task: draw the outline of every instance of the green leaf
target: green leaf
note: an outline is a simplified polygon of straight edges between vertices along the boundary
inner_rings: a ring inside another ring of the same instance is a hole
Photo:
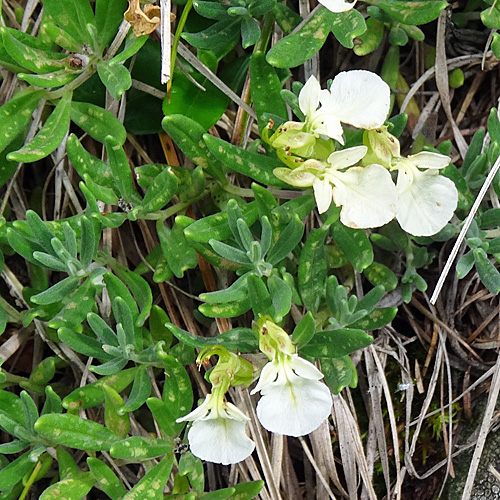
[[[173,465],[173,454],[170,453],[157,465],[146,473],[144,477],[121,499],[124,500],[144,500],[145,491],[150,498],[155,499],[159,498],[168,479]]]
[[[459,260],[456,265],[456,269],[457,277],[460,279],[464,278],[472,269],[474,267],[475,261],[474,255],[472,251],[469,251],[462,256]]]
[[[259,122],[259,129],[262,130],[268,124],[262,117],[264,113],[272,113],[279,116],[287,121],[288,117],[286,106],[280,94],[282,86],[279,78],[274,68],[266,61],[265,54],[259,51],[254,53],[251,58],[250,68],[251,72],[251,95]]]
[[[121,142],[111,135],[107,135],[104,141],[108,155],[111,171],[113,176],[113,180],[116,184],[118,191],[125,201],[131,202],[135,191],[133,187],[129,162]]]
[[[292,301],[292,290],[282,279],[275,275],[271,275],[268,279],[267,284],[268,289],[275,312],[274,317],[277,321],[281,321],[286,316],[290,310]]]
[[[63,498],[66,500],[82,500],[92,488],[95,482],[94,476],[90,472],[74,477],[64,479],[48,487],[40,496],[40,500],[59,500]]]
[[[358,56],[364,56],[374,51],[379,46],[382,41],[384,30],[384,24],[381,22],[374,18],[371,17],[366,20],[366,31],[356,37],[357,44],[353,48],[354,53]]]
[[[340,358],[366,346],[370,345],[373,341],[373,337],[358,329],[340,329],[338,330],[333,330],[317,332],[314,337],[310,340],[308,344],[301,349],[301,354],[317,358]]]
[[[259,24],[256,20],[251,17],[247,17],[242,20],[241,25],[242,47],[245,49],[255,44],[258,40],[261,32]]]
[[[34,73],[48,73],[62,69],[65,65],[65,59],[67,59],[67,55],[35,48],[23,43],[12,35],[10,30],[3,27],[0,30],[4,47],[12,58],[21,66],[27,70]]]
[[[178,181],[176,176],[173,172],[170,167],[167,167],[156,176],[147,191],[140,207],[140,212],[147,214],[162,209],[172,198],[176,194],[178,187]]]
[[[174,73],[170,95],[165,98],[163,102],[163,112],[165,116],[176,115],[182,115],[200,124],[204,132],[214,125],[220,118],[226,109],[228,102],[227,96],[206,78],[196,71],[190,70],[189,75],[192,79],[188,78],[182,71],[176,69]],[[198,84],[193,83],[193,78]]]
[[[205,480],[203,464],[200,459],[194,456],[190,451],[186,453],[182,454],[179,460],[179,475],[183,476],[187,476],[190,486],[195,491],[198,496],[201,496],[204,490]]]
[[[183,33],[182,36],[187,42],[198,49],[202,49],[216,51],[226,50],[226,47],[236,44],[239,38],[240,34],[239,26],[241,22],[241,18],[237,17],[230,17],[217,22],[208,28],[198,33]]]
[[[62,406],[61,399],[57,393],[53,390],[51,386],[46,386],[45,391],[46,399],[43,407],[41,413],[43,415],[50,413],[62,413]]]
[[[285,228],[281,233],[278,239],[267,255],[266,261],[275,266],[281,262],[291,252],[295,249],[303,237],[304,231],[304,225],[298,216],[294,216],[289,222]]]
[[[398,279],[392,270],[382,264],[376,262],[372,262],[369,266],[365,268],[364,275],[369,282],[376,286],[380,285],[384,287],[387,292],[394,290],[398,284]]]
[[[186,345],[196,348],[202,349],[208,346],[215,345],[221,345],[227,349],[232,351],[249,352],[258,349],[258,342],[252,329],[246,328],[236,328],[223,333],[214,337],[202,337],[183,330],[168,322],[166,326],[172,333],[177,338]]]
[[[109,61],[110,65],[114,65],[121,64],[134,55],[146,44],[148,40],[148,36],[141,36],[137,37],[133,32],[133,30],[131,30],[125,39],[124,46],[123,50],[116,55]],[[136,60],[133,69],[135,69],[138,61]],[[151,69],[154,74],[153,67]],[[118,1],[124,1],[122,0],[115,0]]]
[[[244,482],[237,484],[233,487],[234,491],[232,498],[232,500],[251,500],[255,498],[259,493],[263,487],[265,483],[263,480],[258,480],[256,481]]]
[[[426,24],[436,19],[439,15],[449,4],[444,1],[411,1],[407,2],[398,0],[384,1],[376,0],[375,4],[393,19],[398,22],[410,25],[417,25]]]
[[[111,299],[112,305],[117,300],[121,300],[125,301],[129,309],[135,322],[137,318],[139,313],[139,311],[136,302],[132,296],[130,292],[123,282],[118,277],[111,273],[106,273],[103,277],[107,289]]]
[[[130,459],[138,461],[146,459],[155,458],[166,454],[172,451],[173,447],[172,441],[149,437],[134,436],[116,443],[111,447],[110,454],[113,458],[126,459]]]
[[[255,317],[262,315],[267,315],[274,316],[274,309],[269,292],[266,287],[266,286],[261,278],[254,274],[249,274],[247,279],[248,297]]]
[[[40,417],[35,424],[35,429],[38,434],[45,439],[61,445],[82,450],[97,451],[104,450],[108,451],[114,443],[121,440],[109,430],[103,426],[97,423],[87,419],[83,419],[75,415],[67,414],[48,414]]]
[[[268,51],[266,58],[268,63],[279,68],[291,68],[299,66],[309,59],[321,49],[327,39],[329,32],[328,28],[332,23],[332,19],[338,14],[333,14],[322,6],[298,31],[282,39]]]
[[[292,341],[297,344],[299,349],[307,344],[311,339],[314,335],[315,331],[315,322],[314,317],[309,310],[303,317],[297,325],[294,330],[292,334]]]
[[[87,315],[94,306],[96,302],[95,299],[96,288],[91,279],[86,279],[77,289],[65,306],[55,317],[48,322],[49,327],[56,329],[65,326],[69,328],[74,327],[78,327],[85,319]]]
[[[310,234],[302,250],[299,261],[298,278],[298,284],[300,295],[304,305],[313,313],[317,311],[322,298],[324,297],[324,292],[327,269],[324,246],[324,242],[328,233],[323,229],[314,229]]]
[[[65,327],[61,327],[58,331],[59,339],[75,351],[90,357],[94,357],[101,360],[108,360],[112,358],[109,355],[103,351],[101,342],[87,335],[77,332]]]
[[[326,383],[334,394],[339,394],[345,387],[349,386],[353,388],[357,386],[357,374],[355,366],[349,356],[342,356],[344,357],[328,359],[324,358],[321,361],[321,368]]]
[[[183,228],[176,223],[171,230],[166,226],[164,221],[160,220],[156,223],[157,232],[161,246],[162,252],[168,263],[169,267],[177,278],[183,278],[184,272],[189,269],[195,269],[198,265],[198,257],[196,251],[189,245],[185,236]]]
[[[369,266],[374,260],[373,249],[369,239],[363,230],[349,228],[338,222],[337,222],[332,225],[332,236],[353,266],[358,272],[361,272]]]
[[[127,412],[133,412],[142,406],[150,396],[151,390],[151,382],[148,374],[146,365],[141,365],[138,369],[132,387],[130,394],[125,404],[117,411],[122,415]]]
[[[65,31],[56,25],[50,22],[42,24],[41,28],[41,32],[44,38],[48,37],[53,42],[62,48],[69,52],[80,53],[82,50],[82,44],[78,42]]]
[[[71,411],[77,410],[81,408],[84,409],[96,406],[104,402],[105,397],[102,388],[103,385],[107,385],[116,391],[120,392],[130,385],[134,379],[137,371],[137,367],[133,367],[119,372],[119,373],[104,377],[97,381],[75,390],[63,399],[63,407]]]
[[[79,140],[74,134],[70,134],[67,141],[67,150],[68,156],[71,162],[82,179],[86,174],[91,177],[93,182],[102,186],[105,186],[109,188],[114,188],[117,192],[109,163],[103,161],[90,154],[81,144]]]
[[[92,137],[101,143],[105,143],[107,136],[112,136],[116,141],[120,145],[124,143],[126,139],[126,131],[124,127],[112,113],[96,105],[85,102],[79,102],[73,101],[71,105],[71,120],[86,132]]]
[[[228,215],[225,211],[199,219],[184,229],[184,232],[189,242],[193,241],[198,242],[207,243],[212,239],[220,241],[230,238],[232,235],[228,222]],[[257,205],[253,202],[240,206],[244,221],[250,228],[257,219],[258,215]]]
[[[25,423],[25,427],[30,433],[34,434],[34,425],[39,416],[37,407],[35,403],[29,394],[25,391],[21,391],[20,397],[21,401],[21,406],[24,418]]]
[[[109,496],[113,500],[119,500],[126,494],[126,490],[111,468],[100,460],[92,457],[87,457],[87,463],[91,473],[105,494]]]
[[[71,72],[66,69],[62,69],[60,70],[44,74],[18,73],[18,79],[24,81],[33,86],[49,88],[57,88],[66,85],[75,79],[79,74],[75,72]]]
[[[356,9],[352,9],[345,12],[335,14],[329,25],[332,32],[337,40],[346,48],[353,48],[354,45],[353,40],[357,37],[365,32],[367,28],[363,15]]]
[[[350,328],[358,329],[362,329],[368,331],[377,329],[388,324],[393,320],[397,313],[397,307],[389,307],[385,308],[379,308],[372,311],[366,316],[349,325]]]
[[[195,164],[199,166],[210,175],[223,184],[227,183],[224,173],[225,171],[223,164],[211,154],[203,140],[203,136],[206,130],[203,126],[194,120],[181,114],[173,114],[165,117],[162,121],[162,127],[173,140],[185,155],[191,159]]]
[[[28,452],[21,456],[4,467],[0,471],[0,491],[6,490],[21,481],[24,475],[30,471],[36,464],[30,460]]]
[[[32,302],[41,305],[46,305],[61,301],[71,294],[79,285],[80,278],[77,276],[70,276],[60,281],[48,289],[31,297]]]
[[[97,40],[96,41],[100,48],[106,47],[116,34],[123,19],[123,15],[127,7],[127,0],[97,0],[95,3],[95,20],[97,36]]]
[[[500,291],[500,273],[489,259],[485,251],[481,248],[476,248],[472,250],[477,271],[482,282],[493,295],[497,295]]]
[[[118,100],[121,98],[122,94],[130,88],[132,84],[132,79],[130,73],[126,67],[120,64],[112,64],[108,61],[102,61],[97,64],[97,70],[99,77],[109,92],[113,99]]]
[[[62,447],[58,446],[56,449],[56,454],[59,470],[59,475],[60,479],[64,479],[78,476],[79,470],[73,458],[68,451],[67,451]]]
[[[209,303],[201,304],[199,307],[200,312],[205,316],[215,318],[219,317],[228,318],[236,317],[241,315],[248,311],[251,307],[250,299],[247,296],[245,299],[234,302],[220,303],[213,304]]]
[[[44,0],[44,6],[45,12],[49,14],[61,28],[62,28],[77,41],[82,44],[92,44],[87,28],[88,24],[94,25],[95,21],[90,3],[86,0],[74,0],[62,3],[58,0]]]
[[[0,151],[3,151],[23,130],[30,120],[34,111],[45,92],[42,90],[34,91],[30,88],[18,93],[4,105],[0,107]]]

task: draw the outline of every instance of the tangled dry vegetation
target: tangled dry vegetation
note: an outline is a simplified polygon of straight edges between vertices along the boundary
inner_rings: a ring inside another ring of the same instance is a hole
[[[376,332],[374,344],[352,355],[360,378],[357,389],[347,388],[334,397],[333,423],[326,422],[308,437],[296,439],[268,434],[253,423],[250,431],[257,445],[259,460],[251,458],[230,467],[206,464],[208,491],[236,483],[238,477],[247,480],[265,479],[266,485],[258,497],[263,500],[349,498],[434,499],[441,495],[446,482],[456,475],[455,464],[467,450],[476,449],[467,477],[474,478],[488,431],[497,425],[500,416],[495,405],[500,386],[498,357],[500,312],[498,298],[487,291],[474,271],[460,281],[452,268],[434,307],[426,293],[416,292],[409,304],[403,304],[399,288],[384,297],[384,305],[399,306],[399,312],[392,324]],[[486,50],[489,30],[477,23],[477,30],[456,28],[445,11],[438,20],[425,26],[426,42],[436,47],[436,64],[425,71],[423,41],[401,48],[401,72],[410,89],[396,91],[396,106],[409,114],[408,125],[400,140],[406,154],[422,136],[431,144],[452,140],[452,161],[459,167],[475,131],[485,129],[490,109],[499,104],[498,60]],[[55,155],[63,169],[47,159],[32,166],[20,166],[3,189],[1,211],[8,220],[23,220],[27,209],[35,206],[45,218],[59,220],[85,210],[77,185],[79,179],[62,152]],[[56,372],[59,385],[76,387],[94,380],[83,360],[64,344],[54,343],[38,323],[35,328],[11,325],[0,338],[0,356],[11,375],[27,376],[44,357],[55,354],[68,362]],[[207,328],[194,317],[201,278],[209,291],[227,277],[200,259],[201,276],[192,271],[183,278],[153,284],[156,303],[166,310],[172,323],[199,335],[222,333],[250,321],[246,315],[235,319],[219,318]],[[340,71],[359,68],[380,72],[385,55],[384,44],[362,59],[330,37],[322,50],[292,74],[301,82],[319,71],[325,81]],[[102,243],[121,264],[134,268],[144,262],[144,258],[156,245],[156,236],[148,221],[142,220],[137,224],[105,229]],[[125,149],[132,167],[152,162],[186,166],[190,162],[165,133],[153,135],[128,135]],[[257,126],[246,127],[247,120],[254,121],[237,101],[231,105],[210,133],[239,145],[258,138]],[[6,258],[1,294],[18,309],[23,305],[22,289],[28,282],[27,264],[16,255]],[[454,239],[444,243],[431,243],[438,257],[424,269],[431,293],[454,245]],[[32,11],[28,22],[37,27],[40,8],[37,1],[3,0],[4,23],[20,28],[14,12],[20,6]],[[0,103],[7,102],[18,86],[17,75],[2,68]],[[255,410],[246,389],[231,392],[232,399],[250,416]],[[138,468],[134,465],[116,467],[125,484],[134,484]],[[458,67],[466,77],[462,86],[452,90],[448,85],[448,72]],[[188,371],[202,398],[207,392],[206,382],[193,364]],[[300,0],[298,10],[304,16],[314,8],[314,1]],[[85,417],[98,421],[103,420],[99,409],[88,409]],[[307,233],[318,225],[318,219],[311,213],[306,222]],[[87,137],[85,147],[99,157],[98,147]],[[244,179],[234,173],[233,181],[248,189]],[[242,100],[248,103],[248,77],[242,93]],[[486,196],[484,203],[496,209],[495,198]],[[472,484],[466,483],[463,499],[471,492]],[[142,434],[141,424],[132,418],[132,425]],[[281,37],[278,29],[273,34],[274,43]],[[118,101],[111,110],[119,115]],[[196,216],[192,208],[187,215]]]

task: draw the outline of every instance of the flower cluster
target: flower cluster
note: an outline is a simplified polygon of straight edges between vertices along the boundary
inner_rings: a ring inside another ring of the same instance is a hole
[[[257,415],[262,426],[271,432],[296,437],[308,434],[320,426],[330,415],[332,404],[331,394],[327,386],[320,381],[324,376],[314,365],[298,356],[295,347],[287,333],[268,318],[260,318],[254,327],[259,337],[259,348],[270,359],[262,370],[257,384],[250,394],[261,393],[261,398],[257,406]],[[250,363],[240,357],[218,346],[203,350],[198,357],[198,364],[205,364],[212,354],[219,354],[219,360],[215,368],[211,371],[209,379],[213,386],[212,391],[194,411],[178,419],[177,422],[189,421],[193,422],[188,432],[188,440],[192,453],[201,459],[226,465],[238,462],[246,458],[253,452],[255,445],[247,435],[245,429],[246,424],[250,419],[233,404],[225,401],[225,395],[230,386],[239,384],[248,385],[251,375]]]
[[[390,89],[378,75],[367,71],[357,70],[340,73],[333,81],[330,90],[321,89],[318,81],[313,77],[309,78],[300,93],[298,99],[300,110],[305,116],[304,122],[287,122],[269,139],[279,156],[289,168],[278,168],[273,171],[277,178],[297,187],[312,187],[320,214],[324,213],[332,203],[342,207],[340,218],[342,223],[352,228],[368,228],[379,227],[396,218],[405,231],[416,236],[430,236],[441,230],[452,217],[458,203],[458,192],[453,182],[438,172],[450,163],[450,157],[430,152],[423,152],[407,157],[401,157],[399,142],[383,125],[390,107]],[[365,145],[335,151],[331,138],[344,145],[342,122],[365,130]],[[397,180],[394,184],[391,172],[397,171]]]

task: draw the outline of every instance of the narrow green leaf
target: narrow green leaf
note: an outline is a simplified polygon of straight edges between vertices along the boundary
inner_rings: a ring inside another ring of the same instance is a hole
[[[366,331],[374,330],[386,325],[393,320],[397,313],[397,307],[388,307],[386,308],[378,308],[373,310],[366,316],[353,323],[349,324],[350,328],[358,329],[362,329]]]
[[[40,496],[40,500],[60,500],[63,498],[66,500],[82,500],[92,488],[95,482],[95,479],[92,474],[88,472],[75,477],[64,479],[48,487]]]
[[[223,164],[211,154],[203,140],[203,136],[206,130],[202,125],[190,118],[179,114],[172,114],[163,118],[162,127],[182,151],[186,155],[197,165],[221,183],[226,184],[225,171]]]
[[[41,32],[49,38],[53,42],[69,52],[81,53],[82,48],[82,44],[78,42],[65,31],[59,27],[55,24],[48,22],[50,23],[43,23],[41,27]]]
[[[104,384],[102,388],[104,392],[105,400],[105,421],[106,427],[119,437],[123,439],[127,436],[130,428],[130,418],[129,413],[121,414],[120,411],[124,404],[122,397],[112,388]]]
[[[304,304],[312,313],[316,312],[324,295],[327,267],[325,255],[324,244],[327,235],[327,231],[320,229],[314,229],[310,234],[302,250],[299,261],[298,278],[298,286],[301,298]]]
[[[176,176],[173,172],[170,167],[167,167],[156,176],[147,191],[140,207],[141,213],[150,213],[162,209],[172,198],[176,194],[178,187],[178,181]]]
[[[363,230],[349,228],[338,222],[337,222],[332,225],[331,232],[333,237],[355,269],[359,272],[361,272],[369,266],[374,260],[373,249],[369,239]]]
[[[367,28],[363,15],[357,9],[352,9],[347,11],[335,14],[332,17],[329,25],[332,32],[339,42],[345,47],[350,49],[354,47],[354,39],[365,32]]]
[[[122,94],[130,88],[132,84],[131,74],[126,67],[120,64],[112,64],[108,61],[102,61],[97,64],[97,70],[99,77],[109,92],[113,99],[118,100],[121,98]]]
[[[324,379],[331,391],[335,394],[339,394],[345,387],[349,386],[353,388],[357,386],[357,373],[352,361],[349,356],[344,356],[340,358],[321,359],[321,368],[324,375]]]
[[[129,397],[125,404],[118,410],[119,414],[123,414],[127,412],[133,412],[142,406],[150,396],[151,390],[151,382],[148,374],[146,365],[142,365],[138,368]]]
[[[297,325],[294,330],[292,334],[292,341],[297,344],[299,349],[307,344],[311,339],[314,335],[315,331],[315,324],[314,317],[310,311],[305,314],[301,320]]]
[[[248,295],[254,315],[258,317],[259,314],[264,315],[269,315],[274,317],[274,309],[269,292],[261,278],[254,274],[249,274],[247,279]]]
[[[137,371],[137,367],[133,367],[119,372],[119,373],[104,377],[97,381],[75,390],[63,399],[63,407],[71,411],[77,410],[81,408],[84,409],[96,406],[104,402],[104,394],[102,388],[103,385],[107,385],[116,391],[120,392],[130,385],[134,379]]]
[[[182,37],[191,45],[199,49],[212,50],[220,50],[228,46],[234,45],[239,38],[240,32],[239,26],[242,20],[237,16],[224,19],[214,24],[208,28],[198,33],[183,33]]]
[[[18,79],[24,81],[33,86],[49,88],[57,88],[66,85],[72,81],[78,76],[78,72],[72,72],[65,69],[43,74],[21,73],[18,74]]]
[[[92,44],[87,28],[88,23],[95,26],[95,20],[90,3],[86,0],[73,0],[69,2],[61,2],[58,0],[44,0],[44,9],[55,21],[55,22],[77,41],[82,44]]]
[[[126,490],[111,468],[100,460],[92,457],[87,457],[87,463],[92,474],[102,490],[107,495],[113,500],[119,500],[126,494]]]
[[[96,140],[104,144],[107,136],[112,136],[116,141],[120,145],[124,143],[126,139],[126,131],[124,127],[112,113],[98,106],[85,102],[77,102],[73,101],[71,105],[71,120]]]
[[[340,329],[327,331],[317,332],[307,345],[301,349],[301,354],[317,358],[340,358],[366,346],[370,345],[373,341],[373,337],[358,329]]]
[[[213,304],[209,303],[201,304],[199,307],[200,312],[206,316],[214,318],[219,317],[230,318],[239,316],[243,314],[248,311],[251,307],[250,301],[247,296],[244,300],[240,300],[236,302],[219,303]]]
[[[57,393],[53,390],[51,386],[46,386],[45,391],[46,399],[43,407],[41,413],[43,415],[50,413],[62,413],[62,404],[61,399]]]
[[[279,116],[286,121],[288,117],[286,105],[280,94],[282,86],[279,78],[274,68],[266,61],[264,52],[254,52],[251,58],[250,68],[251,72],[251,92],[254,105],[259,122],[259,129],[262,130],[268,124],[262,117],[264,113],[271,113]]]
[[[65,65],[65,59],[67,59],[67,55],[35,48],[25,44],[15,38],[6,28],[2,27],[0,30],[4,47],[12,58],[21,66],[31,72],[36,73],[48,73],[62,69]]]
[[[474,257],[476,269],[482,282],[493,295],[497,295],[500,291],[500,273],[489,259],[485,251],[481,248],[476,248],[472,250]]]
[[[0,107],[0,151],[3,151],[23,130],[30,120],[33,112],[37,106],[45,92],[42,90],[34,91],[31,87],[18,93],[4,105]]]
[[[46,290],[31,297],[31,299],[35,304],[46,305],[61,301],[71,294],[79,285],[80,278],[77,276],[69,276]]]
[[[36,464],[29,459],[29,454],[26,453],[21,456],[4,467],[0,471],[0,491],[6,490],[21,481],[24,475],[32,469]]]
[[[59,445],[56,449],[56,454],[59,470],[59,475],[60,479],[64,479],[78,476],[79,470],[73,458],[67,450]]]
[[[111,447],[110,454],[113,458],[126,459],[134,459],[138,461],[146,459],[155,458],[166,454],[172,451],[173,447],[173,442],[168,440],[149,437],[134,436],[116,443]]]
[[[122,143],[113,136],[110,135],[105,138],[105,144],[109,159],[110,166],[114,181],[121,196],[128,202],[132,201],[132,199],[134,192],[131,175],[131,171],[128,159],[122,146],[121,145]]]
[[[193,347],[202,349],[211,345],[221,345],[228,349],[233,351],[248,352],[258,349],[258,342],[252,329],[246,328],[236,328],[223,333],[214,337],[202,337],[183,330],[168,322],[166,326],[172,333],[178,339],[185,344]]]
[[[150,498],[155,499],[160,498],[161,493],[170,475],[172,469],[174,456],[170,453],[157,465],[146,473],[144,477],[124,496],[122,500],[144,500],[144,493],[147,492],[147,494]]]
[[[398,22],[409,25],[417,25],[426,24],[436,19],[439,15],[448,5],[446,1],[409,1],[407,2],[398,0],[384,1],[377,0],[375,4],[393,19]]]
[[[95,3],[95,20],[97,36],[97,44],[102,48],[106,47],[116,34],[123,19],[123,15],[127,7],[127,0],[97,0]]]
[[[329,32],[328,28],[331,23],[332,16],[337,16],[322,6],[297,32],[287,36],[282,39],[268,51],[266,58],[268,63],[279,68],[291,68],[299,66],[309,59],[321,49],[327,39]]]
[[[219,303],[236,302],[243,299],[247,296],[248,292],[246,281],[249,273],[245,273],[244,275],[239,278],[232,284],[227,288],[218,291],[205,293],[200,294],[200,299],[207,302],[212,303]]]
[[[97,423],[87,419],[83,419],[75,415],[69,414],[47,414],[39,418],[35,424],[35,429],[38,434],[45,439],[61,445],[82,450],[97,451],[104,450],[109,451],[112,445],[120,440],[120,439],[108,429]]]
[[[70,347],[75,351],[90,357],[94,357],[101,360],[108,360],[112,357],[103,351],[101,342],[87,335],[72,330],[72,329],[65,327],[61,327],[58,331],[59,339]]]
[[[304,232],[304,225],[301,221],[298,216],[294,216],[290,221],[280,235],[278,239],[267,255],[267,261],[273,265],[276,265],[280,262],[293,250],[294,250],[301,240]]]
[[[232,171],[238,172],[266,185],[270,185],[280,187],[285,187],[289,185],[281,181],[274,176],[273,169],[284,166],[279,160],[256,153],[248,151],[208,134],[204,134],[203,137],[205,143],[212,154]]]
[[[275,312],[274,317],[277,321],[281,321],[288,313],[290,311],[292,300],[292,291],[290,288],[282,279],[275,275],[271,275],[268,279],[267,284]]]

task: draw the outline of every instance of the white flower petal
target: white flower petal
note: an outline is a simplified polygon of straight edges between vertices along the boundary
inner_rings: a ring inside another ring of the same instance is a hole
[[[316,177],[313,184],[313,188],[318,210],[320,214],[326,212],[330,206],[332,201],[332,186],[327,179],[322,180]]]
[[[333,114],[329,108],[322,106],[319,110],[313,113],[309,119],[308,124],[312,132],[317,136],[326,136],[336,140],[342,144],[344,144],[343,133],[343,129],[340,120]]]
[[[375,164],[363,168],[354,166],[345,172],[336,172],[330,176],[334,179],[333,198],[337,206],[342,206],[340,217],[341,222],[345,225],[352,228],[364,228],[379,227],[387,223],[395,217],[397,208],[397,192],[389,172],[382,166]]]
[[[359,146],[337,151],[336,151],[329,156],[327,161],[330,165],[336,169],[342,169],[350,166],[355,164],[359,161],[366,155],[368,148],[365,146]]]
[[[253,451],[255,447],[254,443],[246,434],[244,421],[227,418],[216,418],[207,420],[196,420],[192,425],[188,434],[188,439],[191,451],[197,457],[204,460],[225,465],[236,463],[246,459]]]
[[[319,380],[323,378],[323,374],[313,364],[297,355],[292,355],[290,362],[290,366],[293,371],[299,376],[307,379],[314,380]]]
[[[308,117],[314,113],[318,107],[320,102],[320,97],[321,87],[319,82],[314,76],[310,76],[305,84],[300,91],[298,100],[300,109],[305,116]]]
[[[306,435],[318,428],[325,419],[330,415],[332,403],[331,395],[329,389],[320,381],[294,376],[284,383],[274,383],[262,389],[262,396],[257,406],[257,415],[264,428],[271,432],[296,437]]]
[[[381,126],[384,122],[388,114],[390,105],[390,87],[375,73],[363,70],[353,70],[339,73],[333,81],[330,89],[331,95],[330,107],[334,116],[344,122],[359,128],[372,129]]]
[[[451,159],[447,156],[441,154],[430,152],[423,151],[415,155],[410,156],[405,160],[411,163],[415,167],[425,169],[441,169],[449,165]]]
[[[308,187],[312,186],[316,178],[315,175],[300,168],[292,170],[287,168],[280,167],[273,170],[274,175],[279,179],[291,185],[298,187]]]
[[[441,230],[451,218],[457,206],[458,194],[455,184],[449,179],[438,174],[437,170],[429,170],[422,172],[415,168],[409,174],[401,168],[398,173],[397,187],[399,196],[397,219],[404,231],[416,236],[432,236]]]
[[[267,363],[263,368],[260,375],[258,382],[255,388],[249,393],[252,395],[262,390],[262,388],[266,386],[275,381],[278,375],[279,371],[279,366],[277,362],[273,361]]]
[[[356,0],[352,2],[347,2],[343,0],[319,0],[319,2],[332,12],[339,13],[347,11],[353,8],[356,3]]]
[[[204,402],[192,411],[183,417],[177,419],[176,421],[177,423],[187,421],[191,421],[201,419],[207,415],[211,408],[213,404],[213,398],[212,394],[208,394]]]

